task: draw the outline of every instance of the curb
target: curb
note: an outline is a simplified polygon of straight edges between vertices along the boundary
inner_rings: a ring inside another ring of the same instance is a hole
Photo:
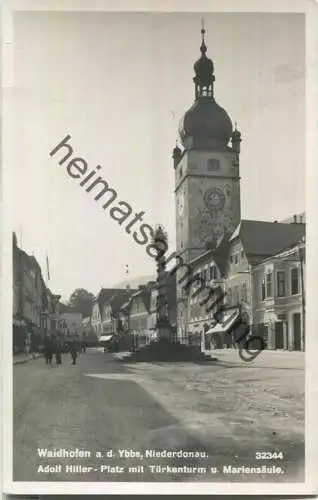
[[[13,365],[25,364],[26,363],[30,361],[32,361],[40,358],[44,356],[41,355],[37,355],[37,356],[24,359],[14,361],[13,359]]]

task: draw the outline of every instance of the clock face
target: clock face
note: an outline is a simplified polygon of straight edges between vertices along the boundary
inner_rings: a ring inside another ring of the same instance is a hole
[[[204,202],[207,208],[211,211],[218,211],[223,209],[225,205],[225,195],[221,189],[212,187],[207,190],[204,194]]]

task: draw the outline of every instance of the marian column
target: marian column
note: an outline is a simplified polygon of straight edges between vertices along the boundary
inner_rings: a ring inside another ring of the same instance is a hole
[[[158,250],[158,254],[156,258],[157,268],[157,279],[156,283],[157,287],[158,295],[157,294],[156,328],[159,339],[165,338],[170,339],[171,335],[171,326],[169,318],[169,313],[166,289],[167,272],[166,269],[166,258],[165,256],[168,249],[168,238],[162,226],[157,227],[154,237],[154,242]]]

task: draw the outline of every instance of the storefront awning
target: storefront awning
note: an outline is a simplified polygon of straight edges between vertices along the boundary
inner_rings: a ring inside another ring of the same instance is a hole
[[[113,336],[114,335],[104,335],[99,338],[99,342],[107,342],[111,340]]]
[[[210,335],[216,333],[223,334],[227,333],[233,326],[239,317],[240,316],[240,312],[238,308],[237,308],[226,311],[224,311],[222,321],[218,322],[205,333]]]

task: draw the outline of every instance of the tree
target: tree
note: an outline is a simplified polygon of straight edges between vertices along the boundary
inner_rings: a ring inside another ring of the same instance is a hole
[[[78,288],[72,293],[70,297],[67,305],[76,311],[82,313],[83,318],[90,316],[92,311],[92,306],[94,298],[95,298],[93,294],[82,288]]]

